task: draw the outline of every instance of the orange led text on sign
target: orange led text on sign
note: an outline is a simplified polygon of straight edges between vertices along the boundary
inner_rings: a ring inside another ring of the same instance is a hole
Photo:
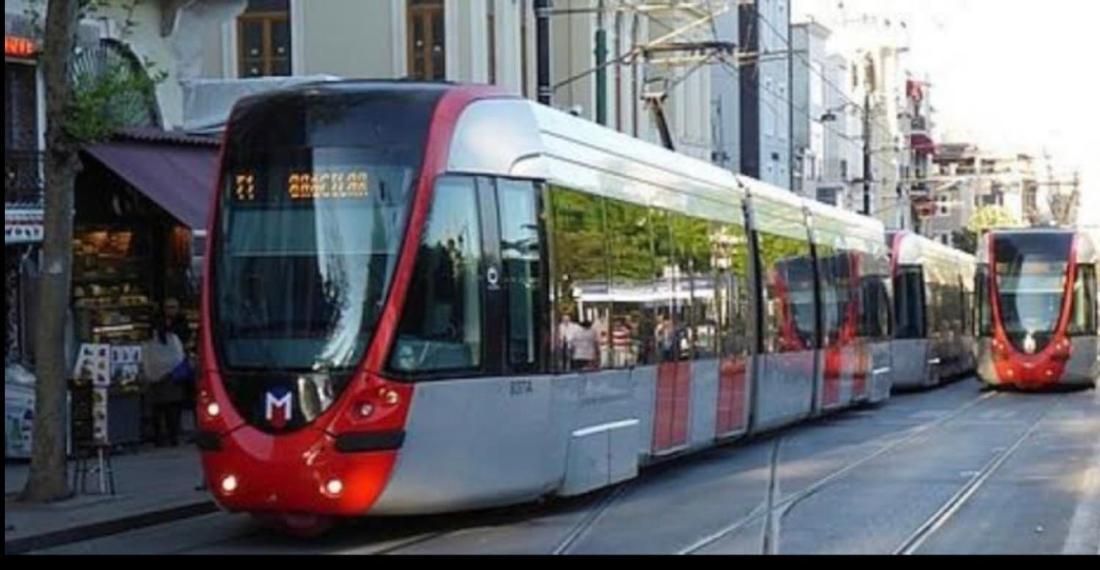
[[[363,198],[367,196],[368,190],[368,174],[362,171],[334,172],[315,171],[307,173],[292,173],[288,175],[287,182],[288,193],[291,199]]]
[[[16,36],[9,36],[5,35],[5,56],[18,57],[30,57],[35,55],[38,51],[38,47],[35,41],[27,38]]]

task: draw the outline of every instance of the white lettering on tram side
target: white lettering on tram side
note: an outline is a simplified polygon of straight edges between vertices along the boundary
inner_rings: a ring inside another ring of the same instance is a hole
[[[510,382],[510,396],[520,396],[533,393],[533,383],[529,380],[516,380]]]

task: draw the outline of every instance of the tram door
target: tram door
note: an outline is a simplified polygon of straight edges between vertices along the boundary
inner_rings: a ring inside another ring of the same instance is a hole
[[[484,240],[484,292],[486,353],[488,366],[504,375],[515,376],[545,373],[548,361],[548,340],[543,331],[548,329],[545,302],[545,265],[544,230],[539,226],[540,196],[536,183],[526,180],[479,178],[480,205]]]

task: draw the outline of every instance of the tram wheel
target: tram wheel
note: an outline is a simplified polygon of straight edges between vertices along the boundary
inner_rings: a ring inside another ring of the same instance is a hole
[[[311,514],[280,514],[276,515],[254,515],[261,525],[273,531],[298,538],[309,539],[318,537],[326,533],[334,527],[337,521],[335,517]]]

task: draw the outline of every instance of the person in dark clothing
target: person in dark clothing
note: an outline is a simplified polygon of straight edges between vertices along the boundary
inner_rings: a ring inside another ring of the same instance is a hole
[[[164,303],[164,310],[165,324],[168,330],[177,336],[185,348],[192,337],[190,327],[186,319],[180,312],[180,303],[178,299],[168,297]]]
[[[152,405],[154,438],[157,445],[178,445],[180,426],[180,416],[185,398],[185,383],[176,378],[178,366],[185,361],[186,357],[182,344],[177,336],[167,328],[165,315],[161,312],[155,318],[156,327],[153,338],[142,347],[142,366]]]
[[[184,349],[186,355],[187,347],[192,335],[188,320],[180,313],[180,302],[175,298],[170,297],[165,300],[164,307],[164,325],[167,331],[176,335]],[[194,411],[196,395],[196,379],[191,367],[190,372],[185,378],[177,379],[183,384],[184,396],[182,403],[184,409]]]

